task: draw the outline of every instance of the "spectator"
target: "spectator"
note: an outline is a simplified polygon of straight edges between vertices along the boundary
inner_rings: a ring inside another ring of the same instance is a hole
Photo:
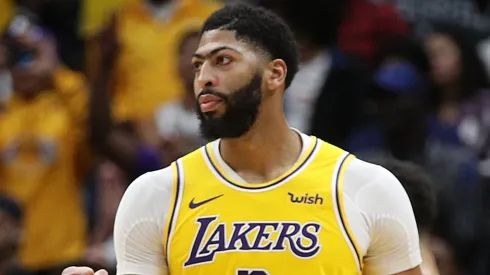
[[[442,31],[429,35],[425,40],[432,66],[432,76],[433,86],[430,97],[431,111],[430,130],[433,137],[443,142],[458,145],[463,145],[471,148],[482,158],[486,158],[490,150],[490,120],[490,97],[489,82],[485,72],[484,67],[476,52],[475,45],[465,43],[466,39],[457,32]]]
[[[61,0],[14,0],[18,6],[27,9],[31,12],[36,15],[37,22],[43,29],[48,29],[55,38],[57,46],[57,52],[60,59],[64,65],[73,70],[82,71],[84,58],[84,42],[78,32],[79,24],[80,5],[84,0],[67,1]]]
[[[116,19],[114,18],[106,29],[100,33],[97,41],[102,53],[101,57],[98,61],[97,70],[92,80],[89,99],[89,140],[92,146],[101,156],[97,168],[97,175],[94,188],[89,191],[89,197],[90,205],[94,206],[91,212],[95,215],[93,233],[85,258],[89,262],[107,266],[115,266],[115,257],[112,237],[113,223],[116,208],[129,182],[145,172],[161,168],[163,164],[156,149],[143,143],[141,139],[130,122],[118,123],[113,118],[110,93],[111,86],[110,84],[111,74],[115,66],[119,48],[116,32]]]
[[[439,189],[448,188],[464,183],[477,182],[479,175],[475,156],[471,152],[456,146],[441,143],[430,136],[427,120],[428,111],[425,103],[426,99],[424,95],[424,72],[427,73],[429,68],[427,58],[421,46],[412,40],[401,40],[393,44],[391,49],[383,49],[384,53],[378,53],[378,64],[382,65],[374,77],[374,90],[369,97],[373,103],[373,112],[364,123],[355,129],[349,139],[346,148],[359,156],[368,158],[381,155],[394,157],[398,159],[411,161],[423,166],[432,177]]]
[[[129,182],[145,172],[158,169],[162,167],[162,163],[157,151],[152,145],[157,143],[148,144],[144,142],[140,134],[135,128],[133,123],[129,122],[122,123],[115,120],[113,114],[113,110],[111,102],[111,75],[117,63],[118,53],[120,49],[117,39],[117,31],[116,20],[114,17],[110,25],[100,34],[97,41],[102,53],[101,57],[98,61],[97,70],[93,77],[91,85],[89,101],[89,140],[92,146],[104,158],[108,158],[102,161],[109,160],[119,166],[124,172]],[[153,136],[153,132],[149,135]]]
[[[416,121],[423,121],[425,111],[424,107],[425,93],[427,89],[429,65],[426,55],[422,47],[415,41],[408,38],[394,37],[379,48],[375,56],[375,69],[373,77],[373,86],[369,95],[366,99],[365,110],[365,124],[359,126],[350,138],[346,148],[354,152],[370,151],[376,148],[387,146],[395,158],[414,161],[414,154],[424,147],[426,137],[424,124],[412,123]],[[410,131],[405,133],[402,129],[408,124],[412,125]],[[378,122],[387,129],[380,129],[373,126]],[[400,146],[396,144],[402,142],[405,146]]]
[[[85,249],[86,235],[86,225],[81,195],[80,176],[84,166],[80,158],[84,155],[80,149],[83,144],[84,135],[81,131],[84,121],[83,115],[85,94],[83,77],[64,68],[58,63],[54,43],[50,35],[32,24],[28,24],[29,27],[17,36],[11,36],[6,50],[11,53],[19,49],[25,49],[9,61],[9,68],[12,74],[14,89],[13,97],[6,105],[0,119],[0,191],[17,200],[24,211],[25,238],[20,249],[20,259],[24,268],[31,272],[37,272],[52,269],[59,265],[65,265],[82,257]]]

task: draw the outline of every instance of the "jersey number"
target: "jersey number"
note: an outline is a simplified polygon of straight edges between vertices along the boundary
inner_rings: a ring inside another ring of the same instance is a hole
[[[237,270],[237,275],[271,275],[268,272],[262,269],[241,269]]]

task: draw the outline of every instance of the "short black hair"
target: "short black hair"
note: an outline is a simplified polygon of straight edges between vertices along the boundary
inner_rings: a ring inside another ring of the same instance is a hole
[[[241,3],[227,5],[212,14],[205,22],[202,28],[201,33],[211,30],[225,30],[234,31],[237,39],[245,42],[257,47],[261,50],[268,54],[271,59],[283,59],[287,66],[287,73],[285,81],[286,88],[288,88],[298,70],[298,51],[295,39],[291,30],[281,18],[275,14],[263,8],[255,7]]]
[[[411,162],[398,160],[393,158],[378,158],[371,160],[372,162],[380,165],[390,171],[400,182],[404,188],[411,202],[418,228],[419,232],[424,233],[429,233],[436,218],[437,212],[436,192],[432,180],[422,167]]]

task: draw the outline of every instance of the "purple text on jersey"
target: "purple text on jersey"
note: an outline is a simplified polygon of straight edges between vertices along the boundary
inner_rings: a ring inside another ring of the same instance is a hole
[[[233,222],[231,232],[227,235],[226,223],[221,222],[212,227],[212,223],[218,219],[218,216],[199,217],[196,222],[199,224],[199,228],[192,244],[191,252],[188,259],[184,264],[184,267],[213,262],[216,254],[230,252],[275,252],[284,251],[288,248],[296,256],[304,259],[311,258],[317,255],[321,248],[318,235],[321,228],[320,224],[312,222],[302,224],[297,222],[284,221],[276,222],[257,222],[253,221],[245,222]]]

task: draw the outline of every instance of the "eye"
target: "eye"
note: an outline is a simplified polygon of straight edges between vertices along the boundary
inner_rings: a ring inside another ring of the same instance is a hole
[[[219,65],[224,66],[229,64],[233,61],[232,60],[230,57],[226,56],[218,56],[216,59],[216,64]]]
[[[202,66],[202,62],[198,61],[194,61],[192,62],[192,66],[194,70],[194,71],[198,71],[200,70]]]

